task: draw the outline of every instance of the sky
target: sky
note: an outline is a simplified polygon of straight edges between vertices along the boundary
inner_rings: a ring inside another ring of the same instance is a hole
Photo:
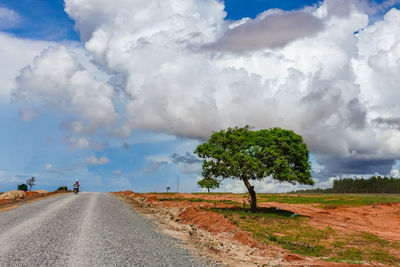
[[[230,127],[250,125],[257,129],[279,127],[292,130],[303,136],[311,153],[312,173],[317,187],[330,187],[335,179],[376,175],[400,176],[400,89],[400,0],[369,1],[365,0],[284,1],[266,0],[164,0],[109,1],[105,0],[1,0],[0,5],[0,191],[12,190],[32,176],[37,178],[36,188],[54,190],[62,185],[71,186],[77,177],[83,191],[113,191],[129,189],[138,192],[160,192],[171,186],[171,191],[202,192],[196,183],[201,177],[201,162],[193,153],[196,147],[207,140],[212,132]],[[255,184],[256,192],[284,192],[311,187],[276,182],[268,178]],[[245,187],[240,180],[226,180],[218,191],[245,192]]]

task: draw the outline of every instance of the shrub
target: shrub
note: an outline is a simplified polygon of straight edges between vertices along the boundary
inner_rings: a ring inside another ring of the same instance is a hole
[[[66,190],[64,191],[68,190],[68,187],[64,185],[60,187],[56,190]]]
[[[27,190],[28,192],[28,188],[27,184],[22,184],[18,185],[18,188],[16,189],[21,190],[26,192]]]

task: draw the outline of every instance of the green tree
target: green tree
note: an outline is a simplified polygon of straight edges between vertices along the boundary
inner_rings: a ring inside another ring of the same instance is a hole
[[[28,189],[27,184],[21,184],[19,185],[18,185],[17,189],[19,190],[26,191],[24,192],[28,191]]]
[[[266,129],[255,131],[250,130],[249,126],[241,128],[230,128],[213,133],[208,141],[198,146],[195,151],[198,156],[203,159],[203,176],[221,180],[229,178],[242,180],[246,187],[251,197],[251,210],[255,211],[257,206],[256,193],[253,186],[250,184],[250,180],[261,180],[269,176],[281,182],[297,183],[314,185],[310,172],[311,166],[309,159],[309,151],[301,136],[296,134],[292,131],[278,128]]]
[[[210,194],[210,189],[214,189],[219,188],[220,183],[215,179],[213,178],[206,177],[199,181],[198,180],[198,185],[203,188],[207,188],[207,189]]]
[[[32,177],[26,180],[26,183],[29,187],[29,191],[31,191],[33,186],[34,186],[36,182],[36,178],[32,176]]]
[[[61,186],[56,190],[61,191],[67,191],[68,189],[68,187],[64,185],[62,186]]]
[[[167,192],[168,194],[170,189],[172,189],[168,186],[169,187],[166,187]]]

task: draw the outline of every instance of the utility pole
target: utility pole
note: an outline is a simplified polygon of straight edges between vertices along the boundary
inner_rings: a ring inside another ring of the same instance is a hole
[[[179,193],[179,176],[177,176],[177,193]]]

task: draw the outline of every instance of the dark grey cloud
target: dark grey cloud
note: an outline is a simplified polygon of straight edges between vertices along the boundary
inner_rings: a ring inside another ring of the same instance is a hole
[[[358,99],[354,98],[355,99],[350,100],[347,105],[347,113],[348,111],[347,117],[349,124],[349,126],[352,126],[356,128],[361,128],[365,127],[366,123],[367,110],[366,108]]]
[[[180,155],[176,153],[172,154],[171,157],[172,161],[175,163],[193,164],[200,163],[203,161],[196,157],[192,154],[188,152],[186,152],[185,155]]]
[[[122,144],[122,149],[127,150],[129,151],[131,148],[130,144],[129,144],[125,142]]]
[[[324,177],[322,178],[327,178],[336,176],[349,175],[366,175],[371,174],[390,175],[392,168],[392,166],[396,163],[396,159],[387,158],[379,159],[358,159],[347,157],[345,158],[341,157],[323,156],[318,158],[318,163],[324,165],[325,167],[319,175]]]
[[[224,36],[217,42],[209,46],[209,48],[219,50],[226,50],[236,52],[240,52],[250,50],[255,50],[265,48],[274,48],[281,47],[297,39],[314,35],[323,29],[324,27],[323,21],[309,13],[303,12],[280,12],[275,14],[262,15],[253,20],[250,20],[226,32]]]
[[[400,117],[384,118],[381,117],[374,119],[373,122],[379,125],[387,126],[391,128],[393,128],[400,129]]]
[[[350,15],[352,6],[357,2],[360,2],[357,0],[356,1],[350,0],[326,0],[325,2],[329,16],[347,17]]]

